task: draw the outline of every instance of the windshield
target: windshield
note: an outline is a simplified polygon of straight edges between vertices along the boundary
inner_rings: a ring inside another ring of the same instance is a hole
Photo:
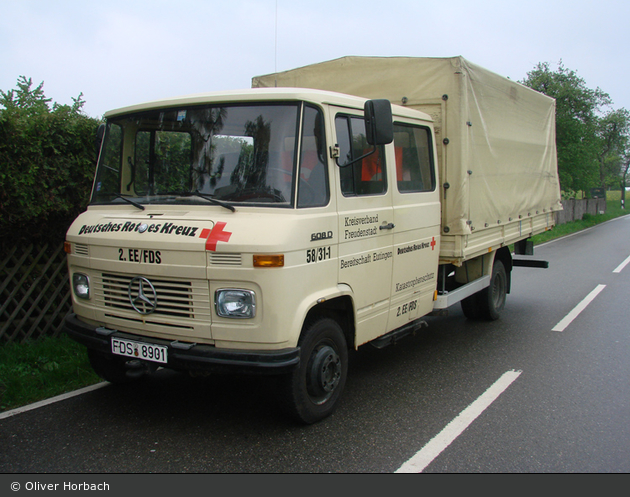
[[[216,203],[231,208],[232,204],[256,204],[292,207],[295,194],[295,178],[300,107],[297,103],[229,105],[219,106],[195,106],[154,110],[109,118],[99,160],[91,203],[96,204],[128,202],[142,208],[142,204],[159,203]]]

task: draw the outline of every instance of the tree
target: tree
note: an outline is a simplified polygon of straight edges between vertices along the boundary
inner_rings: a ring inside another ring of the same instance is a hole
[[[626,111],[626,125],[624,131],[624,139],[623,146],[619,148],[618,162],[619,166],[618,174],[620,179],[621,199],[621,207],[625,209],[625,198],[626,188],[628,185],[628,175],[630,171],[630,120],[628,117],[628,111]]]
[[[630,114],[626,109],[622,108],[609,112],[598,120],[597,136],[600,142],[600,148],[598,154],[600,181],[600,187],[607,188],[621,184],[623,191],[625,184],[624,163],[624,159],[628,154],[628,149],[630,138]]]
[[[582,190],[587,191],[600,184],[601,177],[600,172],[602,142],[598,135],[600,115],[603,107],[611,104],[610,96],[598,88],[594,90],[587,87],[583,79],[579,77],[575,71],[566,69],[561,60],[556,71],[551,71],[549,63],[539,63],[521,83],[556,99],[556,137],[559,172],[561,187],[565,192]]]
[[[627,178],[630,167],[630,153],[626,153],[622,159],[621,170],[621,179],[620,183],[621,189],[621,205],[622,209],[625,209],[625,196],[626,190],[625,190],[627,183]]]
[[[31,79],[21,76],[18,80],[16,89],[5,92],[0,89],[0,239],[4,242],[57,241],[65,236],[65,231],[74,217],[86,207],[91,187],[95,162],[94,136],[100,121],[89,117],[82,113],[84,102],[81,95],[73,100],[73,105],[60,105],[45,97],[43,90],[43,82],[34,88]]]

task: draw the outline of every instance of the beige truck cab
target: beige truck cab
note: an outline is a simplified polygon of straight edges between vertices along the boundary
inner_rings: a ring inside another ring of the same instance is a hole
[[[465,194],[452,178],[450,189],[438,159],[446,156],[443,124],[436,130],[433,117],[416,109],[390,103],[390,99],[357,97],[323,90],[285,87],[205,94],[152,102],[108,112],[100,134],[100,151],[90,204],[67,231],[66,248],[74,311],[66,320],[66,333],[87,347],[92,366],[101,377],[115,383],[126,382],[162,367],[199,374],[228,370],[282,375],[283,397],[294,416],[309,424],[328,416],[336,408],[347,378],[348,351],[370,343],[380,348],[417,329],[425,316],[461,301],[466,315],[497,319],[509,289],[513,260],[508,245],[516,243],[517,252],[526,252],[528,236],[553,226],[552,208],[482,229],[465,222],[449,223],[444,216],[455,211],[449,203]]]
[[[106,381],[121,382],[159,367],[202,372],[223,368],[287,374],[287,393],[298,416],[309,423],[330,413],[343,389],[347,371],[347,351],[409,324],[432,310],[436,287],[440,234],[440,203],[435,165],[432,123],[426,114],[392,106],[386,101],[367,101],[370,113],[366,123],[364,99],[320,91],[264,89],[190,97],[151,103],[108,113],[90,205],[67,232],[68,262],[73,291],[73,313],[65,325],[69,335],[87,346],[93,367]]]

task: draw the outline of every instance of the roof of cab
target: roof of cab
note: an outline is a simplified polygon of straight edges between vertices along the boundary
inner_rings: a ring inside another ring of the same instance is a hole
[[[242,102],[279,101],[306,101],[323,104],[327,104],[356,109],[363,109],[364,104],[367,99],[360,97],[328,91],[302,88],[290,88],[260,88],[235,90],[187,95],[151,101],[112,110],[105,113],[104,118],[110,118],[120,115],[160,108],[166,108],[217,103]],[[429,116],[419,111],[392,104],[393,115],[432,121]]]

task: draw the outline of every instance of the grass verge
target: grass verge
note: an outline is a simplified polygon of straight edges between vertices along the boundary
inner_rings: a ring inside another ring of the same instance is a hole
[[[16,408],[103,381],[92,370],[87,358],[86,349],[63,334],[58,338],[46,337],[21,344],[15,343],[0,345],[0,412]],[[536,245],[577,232],[623,215],[630,214],[630,210],[621,209],[619,200],[608,200],[606,214],[594,216],[588,215],[582,220],[564,224],[556,227],[552,230],[534,237],[533,240]]]
[[[532,237],[535,246],[543,243],[558,238],[583,230],[624,215],[630,214],[630,209],[622,209],[619,200],[607,200],[606,214],[593,215],[585,214],[583,219],[579,221],[574,221],[556,226],[551,230]]]
[[[11,343],[0,346],[0,412],[12,409],[68,392],[102,381],[91,369],[85,348],[72,340],[64,334],[59,337],[45,337],[23,343]]]

